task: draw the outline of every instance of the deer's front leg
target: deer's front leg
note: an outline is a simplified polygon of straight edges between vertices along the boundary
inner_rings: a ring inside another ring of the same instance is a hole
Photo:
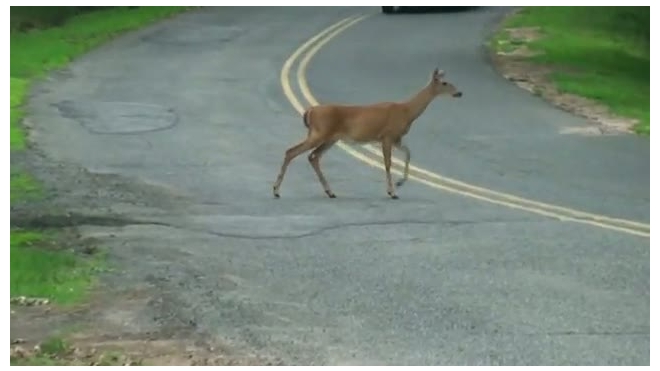
[[[395,143],[395,147],[404,152],[405,156],[405,164],[403,176],[396,184],[397,187],[400,187],[407,181],[409,173],[410,153],[410,151],[408,147],[404,144],[403,143],[401,139],[399,141]]]
[[[318,145],[318,141],[308,137],[307,139],[296,145],[288,149],[285,153],[284,159],[279,173],[275,182],[273,186],[273,194],[275,198],[280,198],[279,189],[282,182],[288,166],[291,161],[298,156],[304,152]]]
[[[393,199],[398,199],[398,196],[395,194],[390,171],[391,164],[392,146],[392,142],[386,139],[382,143],[382,148],[385,168],[386,174],[387,188],[387,192],[389,196]]]

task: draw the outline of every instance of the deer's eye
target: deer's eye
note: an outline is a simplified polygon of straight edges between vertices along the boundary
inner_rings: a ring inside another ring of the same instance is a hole
[[[442,82],[442,85],[447,85],[447,82]]]

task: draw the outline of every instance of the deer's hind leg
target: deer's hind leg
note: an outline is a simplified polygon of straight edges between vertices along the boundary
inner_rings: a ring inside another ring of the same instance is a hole
[[[312,151],[312,152],[308,157],[309,162],[315,171],[317,175],[319,180],[322,185],[325,192],[330,198],[335,198],[336,196],[331,190],[328,183],[323,174],[320,167],[320,159],[322,155],[336,143],[336,140],[325,142]]]
[[[405,162],[403,176],[401,179],[396,182],[396,187],[400,187],[407,181],[409,174],[409,167],[410,159],[411,157],[409,148],[403,143],[401,139],[399,139],[394,145],[395,147],[403,152],[404,152],[405,158]]]
[[[393,199],[398,199],[399,197],[395,194],[390,171],[391,166],[392,144],[391,140],[385,139],[382,143],[382,149],[385,168],[386,176],[387,190],[387,194]]]
[[[321,141],[317,136],[309,135],[305,140],[290,148],[285,152],[284,160],[279,173],[276,180],[275,184],[273,186],[273,194],[275,198],[280,198],[279,189],[284,177],[285,173],[290,162],[295,158],[301,154],[319,145]]]

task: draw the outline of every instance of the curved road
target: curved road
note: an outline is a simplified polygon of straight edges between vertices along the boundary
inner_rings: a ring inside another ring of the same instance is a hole
[[[328,200],[303,156],[292,163],[282,186],[282,200],[273,200],[270,190],[286,148],[305,136],[301,120],[282,91],[279,75],[283,63],[298,46],[323,29],[350,15],[375,13],[329,42],[312,60],[306,77],[318,101],[366,102],[407,97],[424,83],[436,64],[466,93],[463,99],[435,101],[407,136],[415,164],[477,185],[575,209],[649,223],[649,142],[631,136],[585,137],[558,135],[560,127],[584,125],[583,121],[555,109],[506,82],[490,68],[480,46],[490,26],[507,9],[483,8],[461,13],[382,15],[375,8],[253,8],[203,8],[119,39],[85,56],[37,89],[30,106],[36,142],[52,159],[80,164],[92,170],[133,177],[135,182],[165,186],[174,195],[184,195],[185,205],[177,208],[145,209],[115,204],[112,209],[149,223],[94,231],[95,237],[114,234],[103,241],[123,268],[122,284],[148,283],[167,299],[160,312],[147,314],[164,324],[172,318],[238,346],[279,356],[294,364],[649,364],[649,239],[587,225],[561,221],[443,192],[411,181],[400,190],[401,201],[386,198],[383,171],[364,165],[337,148],[327,153],[321,164],[339,198]]]

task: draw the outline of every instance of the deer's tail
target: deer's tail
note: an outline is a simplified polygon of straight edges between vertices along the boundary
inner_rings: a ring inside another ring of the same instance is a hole
[[[306,109],[303,114],[303,122],[306,128],[310,129],[310,121],[311,107],[307,109]]]

